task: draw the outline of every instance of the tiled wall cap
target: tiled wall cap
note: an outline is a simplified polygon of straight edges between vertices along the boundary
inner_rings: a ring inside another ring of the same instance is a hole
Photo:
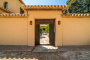
[[[22,8],[26,11],[40,11],[38,10],[42,11],[40,10],[49,11],[47,10],[52,11],[60,11],[64,12],[67,8],[69,6],[65,5],[64,6],[60,5],[62,6],[58,5],[23,5]]]
[[[69,16],[74,17],[89,17],[90,15],[90,13],[85,14],[85,13],[81,14],[63,14],[60,16],[67,17],[71,17]]]
[[[12,15],[15,16],[15,14]]]
[[[9,15],[12,16],[12,14]]]
[[[8,16],[9,16],[9,14],[5,14]]]
[[[3,16],[1,13],[0,16]]]
[[[90,16],[90,14],[87,14],[87,16]]]
[[[83,16],[83,14],[80,15]]]
[[[3,16],[6,16],[6,14],[3,14]]]
[[[74,15],[77,16],[77,14]]]
[[[80,16],[80,14],[77,15]]]
[[[60,7],[64,7],[64,8],[69,6],[65,5],[63,6],[61,5],[62,6],[56,5],[22,5],[22,7],[54,7],[52,8]]]
[[[21,14],[18,15],[21,16]]]
[[[0,14],[0,17],[28,17],[28,14],[23,14],[15,13],[17,14],[11,13],[12,14],[6,13],[4,14]]]
[[[25,16],[25,14],[22,14],[22,16]]]

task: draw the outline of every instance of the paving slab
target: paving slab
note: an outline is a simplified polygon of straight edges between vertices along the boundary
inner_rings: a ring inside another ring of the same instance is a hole
[[[49,43],[49,39],[48,35],[40,35],[40,44],[51,44]]]
[[[33,50],[34,46],[17,46],[13,45],[15,46],[9,45],[0,45],[0,51],[30,51],[31,52]]]
[[[58,47],[57,47],[53,45],[36,45],[32,52],[59,52]]]

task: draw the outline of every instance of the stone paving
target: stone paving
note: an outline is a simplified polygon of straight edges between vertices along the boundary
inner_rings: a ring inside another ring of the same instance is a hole
[[[32,52],[59,52],[58,47],[57,47],[54,45],[36,45]]]
[[[50,53],[46,52],[42,53],[43,52],[27,52],[21,51],[23,52],[15,51],[17,52],[7,51],[0,51],[0,60],[2,60],[9,59],[7,60],[12,59],[14,60],[21,59],[19,60],[24,59],[22,60],[28,59],[26,60],[30,59],[35,60],[33,59],[42,60],[90,60],[90,51],[69,51],[55,52],[48,52]]]
[[[40,35],[40,44],[49,44],[49,39],[48,35],[42,35],[44,34]]]
[[[21,59],[26,60],[90,60],[90,46],[61,46],[59,47],[58,48],[59,51],[57,52],[37,52],[23,51],[10,51],[12,50],[8,51],[10,50],[6,51],[2,51],[4,50],[0,51],[0,60],[8,60],[6,59],[11,60],[23,60]]]

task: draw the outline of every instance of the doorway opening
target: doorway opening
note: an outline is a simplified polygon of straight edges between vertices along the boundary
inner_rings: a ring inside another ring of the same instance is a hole
[[[50,44],[50,45],[55,45],[55,19],[37,19],[35,20],[35,45],[40,45],[40,44]],[[41,25],[45,25],[46,24],[46,25],[49,25],[49,30],[48,29],[49,33],[47,33],[45,32],[45,28],[43,28],[43,32],[41,36],[40,27],[41,27]],[[46,40],[40,40],[41,37],[43,39],[46,38]],[[48,36],[46,37],[46,35]],[[49,40],[47,40],[48,38]],[[40,42],[43,41],[43,42]],[[46,34],[46,35],[45,35]],[[47,40],[47,41],[46,40]]]
[[[49,24],[40,24],[40,44],[50,44],[49,41],[49,30],[50,32],[49,28]]]

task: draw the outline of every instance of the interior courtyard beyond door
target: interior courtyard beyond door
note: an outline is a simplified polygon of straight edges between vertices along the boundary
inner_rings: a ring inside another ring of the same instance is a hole
[[[51,45],[55,45],[55,30],[54,32],[55,24],[55,20],[53,19],[36,19],[35,22],[35,45],[40,45],[40,24],[49,24],[49,44]]]

